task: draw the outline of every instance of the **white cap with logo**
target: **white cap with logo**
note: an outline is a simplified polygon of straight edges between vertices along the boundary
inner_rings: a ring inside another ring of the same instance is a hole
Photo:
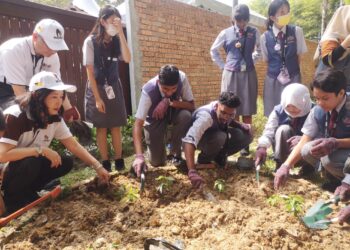
[[[56,21],[52,19],[43,19],[37,23],[34,30],[45,42],[50,49],[56,51],[65,50],[69,50],[69,49],[64,40],[64,29],[62,25]]]
[[[77,90],[76,86],[72,85],[64,84],[58,75],[52,72],[43,71],[36,74],[31,78],[29,86],[29,91],[35,91],[41,89],[47,89],[60,91],[64,91],[72,93],[76,91]]]

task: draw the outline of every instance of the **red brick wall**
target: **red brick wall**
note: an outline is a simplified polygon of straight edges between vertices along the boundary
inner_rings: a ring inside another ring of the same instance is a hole
[[[221,72],[217,66],[211,60],[209,51],[212,44],[221,30],[230,26],[231,22],[229,17],[214,13],[195,7],[172,0],[135,0],[135,9],[138,20],[139,27],[138,31],[139,47],[142,60],[141,64],[142,78],[143,84],[156,74],[161,66],[168,63],[176,65],[187,74],[195,97],[196,106],[199,106],[217,98],[220,92]],[[259,94],[262,94],[262,86],[267,66],[263,63],[258,63],[257,68],[259,83]],[[308,83],[313,72],[313,67],[309,66],[303,73]],[[308,63],[309,59],[304,61]]]

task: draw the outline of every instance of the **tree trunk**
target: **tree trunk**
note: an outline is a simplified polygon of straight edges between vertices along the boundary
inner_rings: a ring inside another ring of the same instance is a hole
[[[328,4],[328,0],[323,0],[322,5],[322,12],[321,27],[321,37],[325,29],[326,23],[327,12]]]

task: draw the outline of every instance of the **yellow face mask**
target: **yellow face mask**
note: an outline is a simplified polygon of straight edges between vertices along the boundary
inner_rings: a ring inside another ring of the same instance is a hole
[[[280,26],[285,26],[289,24],[291,17],[290,13],[287,14],[282,16],[277,17],[276,24]]]

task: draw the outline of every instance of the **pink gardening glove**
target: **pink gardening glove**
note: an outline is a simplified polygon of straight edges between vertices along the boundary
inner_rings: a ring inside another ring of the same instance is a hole
[[[287,142],[290,148],[290,150],[291,152],[294,148],[299,142],[301,138],[301,136],[295,135],[297,136],[293,136],[287,140]]]
[[[195,188],[199,188],[204,184],[204,180],[200,176],[195,169],[190,169],[188,173],[188,176],[190,180],[193,187]]]
[[[255,158],[255,164],[256,166],[260,164],[263,164],[265,162],[267,155],[267,149],[264,147],[258,147],[256,151]]]
[[[163,98],[158,104],[154,110],[152,114],[152,118],[159,120],[163,119],[166,113],[169,106],[170,102],[169,98]]]
[[[344,182],[342,182],[342,184],[336,188],[335,193],[334,191],[334,195],[339,196],[342,201],[345,201],[349,199],[350,197],[350,185]]]
[[[132,165],[133,168],[138,178],[139,176],[140,178],[142,170],[144,170],[144,172],[147,172],[148,168],[147,163],[146,165],[145,160],[143,154],[136,154],[135,159]]]
[[[328,155],[338,148],[338,144],[335,138],[331,137],[329,138],[323,138],[315,140],[313,146],[310,151],[311,155],[319,158]]]
[[[339,220],[339,223],[342,224],[350,218],[350,206],[345,206],[347,207],[342,208],[340,212],[339,212],[337,216]]]
[[[285,184],[287,180],[289,175],[289,171],[291,168],[292,167],[286,164],[282,164],[280,168],[279,168],[275,174],[274,181],[274,189],[277,190],[282,186],[285,185]]]

